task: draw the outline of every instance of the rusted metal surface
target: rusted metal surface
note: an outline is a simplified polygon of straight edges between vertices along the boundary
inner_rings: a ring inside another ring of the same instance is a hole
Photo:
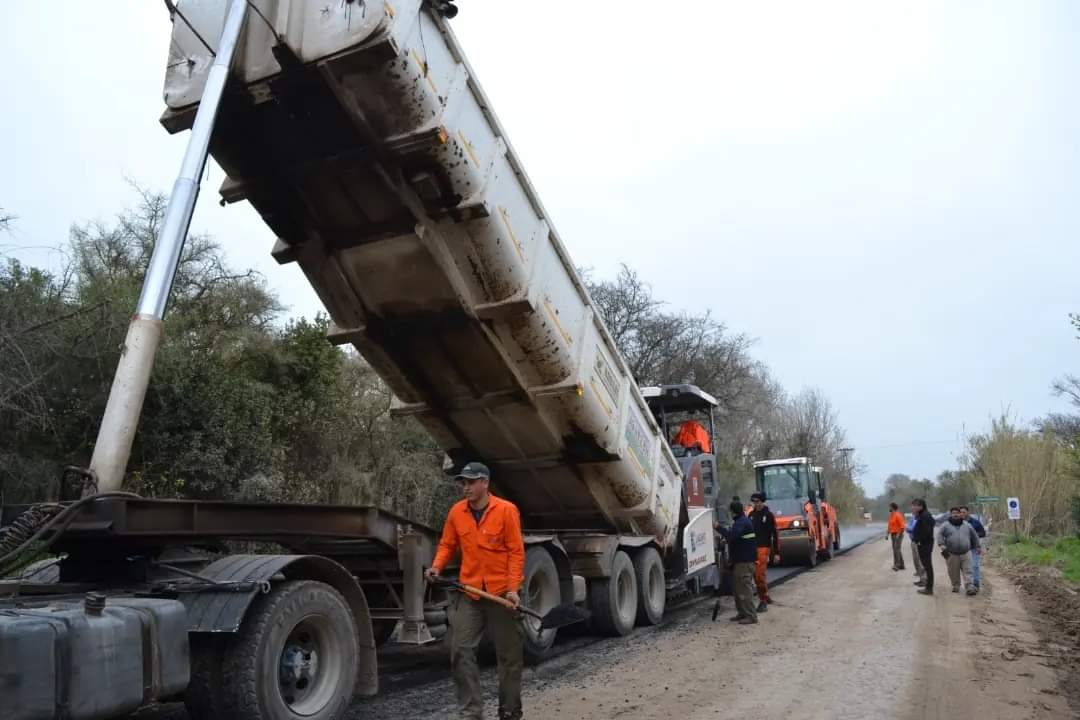
[[[85,509],[56,543],[56,548],[61,551],[76,549],[88,542],[125,542],[143,545],[210,542],[226,539],[254,539],[278,542],[287,547],[304,548],[318,547],[322,555],[345,555],[375,551],[396,554],[399,527],[410,525],[422,535],[422,552],[433,552],[435,531],[373,507],[179,500],[161,500],[117,498],[94,503]]]
[[[246,35],[236,75],[247,85],[228,98],[211,151],[228,176],[222,196],[229,201],[247,199],[279,237],[274,257],[299,264],[331,315],[334,342],[351,342],[448,454],[482,459],[492,467],[499,490],[518,504],[526,523],[562,513],[576,527],[598,531],[647,534],[662,548],[674,548],[682,486],[669,449],[599,317],[570,258],[445,20],[424,10],[420,0],[364,4],[363,19],[336,6],[322,13],[309,4],[266,1],[264,9],[276,36],[260,27]],[[174,33],[174,59],[166,81],[169,130],[184,126],[206,62],[186,29]],[[192,7],[196,24],[210,32],[220,20],[215,10]]]

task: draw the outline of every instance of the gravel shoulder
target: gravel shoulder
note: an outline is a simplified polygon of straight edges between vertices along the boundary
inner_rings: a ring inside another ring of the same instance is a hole
[[[801,718],[857,719],[876,718],[969,720],[1073,717],[1053,671],[1036,652],[1043,646],[1012,584],[1001,579],[993,566],[985,568],[984,593],[974,599],[944,591],[931,598],[915,595],[910,572],[891,572],[887,543],[875,540],[775,589],[775,604],[756,627],[735,626],[728,622],[730,599],[716,624],[709,621],[710,608],[702,604],[671,626],[615,644],[601,644],[561,664],[546,664],[529,678],[525,701],[534,717],[575,719],[654,718],[782,717],[794,712]]]

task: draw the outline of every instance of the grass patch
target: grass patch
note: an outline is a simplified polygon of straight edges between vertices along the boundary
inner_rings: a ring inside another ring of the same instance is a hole
[[[1067,580],[1080,584],[1080,538],[1024,538],[1019,541],[1004,545],[1004,554],[1007,559],[1034,565],[1051,566],[1060,569]]]

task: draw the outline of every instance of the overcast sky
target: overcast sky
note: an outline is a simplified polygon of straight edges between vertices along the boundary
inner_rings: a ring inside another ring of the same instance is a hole
[[[867,471],[862,482],[874,494],[891,471],[929,477],[955,464],[964,433],[980,430],[1005,407],[1024,420],[1062,406],[1048,392],[1052,378],[1077,368],[1080,350],[1066,315],[1080,309],[1080,148],[1080,2],[1060,2],[806,3],[459,0],[463,11],[452,24],[576,263],[610,277],[621,261],[638,270],[673,308],[710,309],[733,329],[759,338],[755,350],[789,391],[816,385],[832,399]],[[0,205],[19,216],[13,238],[0,238],[4,249],[36,263],[54,263],[72,222],[110,218],[134,200],[127,178],[161,191],[171,187],[187,136],[169,137],[157,123],[170,27],[162,2],[143,0],[18,2],[0,6],[0,137],[3,143]],[[260,269],[295,314],[313,315],[319,304],[295,265],[279,268],[268,255],[274,238],[248,206],[215,204],[222,173],[213,166],[193,226],[223,240],[233,265]]]

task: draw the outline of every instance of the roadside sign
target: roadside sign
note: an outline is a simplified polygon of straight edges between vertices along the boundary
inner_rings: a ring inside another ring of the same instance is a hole
[[[1000,502],[1000,497],[996,496],[977,496],[975,500],[975,504],[992,504]]]
[[[1016,497],[1009,497],[1007,500],[1007,504],[1008,518],[1011,520],[1020,520],[1020,500]]]

